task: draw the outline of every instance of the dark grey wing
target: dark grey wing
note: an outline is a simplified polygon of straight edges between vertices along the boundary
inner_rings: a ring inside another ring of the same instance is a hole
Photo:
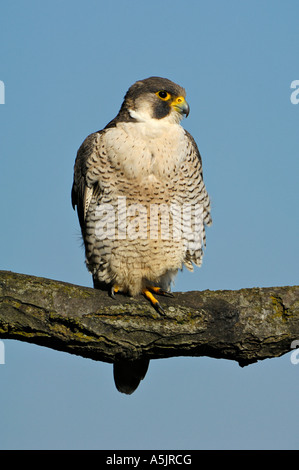
[[[210,199],[205,186],[203,178],[202,159],[199,150],[195,141],[191,134],[185,130],[185,132],[191,144],[192,150],[192,154],[196,157],[193,161],[199,160],[199,172],[201,181],[200,184],[202,185],[200,193],[200,201],[203,205],[204,211],[204,221],[205,225],[210,226],[212,223],[211,210],[210,203]],[[194,168],[194,162],[192,166]],[[192,170],[191,173],[192,175]]]
[[[87,175],[88,167],[87,163],[89,158],[95,151],[97,141],[101,130],[97,133],[90,134],[83,142],[78,150],[74,167],[74,176],[71,194],[71,199],[73,208],[76,208],[82,233],[84,233],[84,223],[87,210],[94,191],[94,185],[88,184],[86,176]]]
[[[203,252],[206,242],[205,226],[210,225],[212,221],[210,211],[210,200],[206,190],[203,178],[202,161],[198,148],[194,139],[186,130],[185,132],[189,142],[187,154],[181,168],[183,177],[181,183],[181,197],[184,203],[190,203],[192,208],[191,226],[188,217],[187,217],[183,232],[183,236],[186,250],[184,262],[185,265],[191,272],[193,269],[192,263],[200,267],[202,260]]]

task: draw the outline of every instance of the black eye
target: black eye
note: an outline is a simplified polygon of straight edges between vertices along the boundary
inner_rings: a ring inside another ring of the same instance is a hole
[[[159,98],[163,100],[167,100],[169,99],[171,95],[166,91],[164,90],[160,90],[162,91],[158,91],[156,94]]]

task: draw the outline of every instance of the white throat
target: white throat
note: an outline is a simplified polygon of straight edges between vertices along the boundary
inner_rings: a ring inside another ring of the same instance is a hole
[[[161,126],[172,124],[179,124],[182,118],[182,116],[177,112],[173,110],[168,115],[163,118],[159,119],[153,118],[148,108],[144,107],[137,111],[136,110],[128,109],[129,113],[132,118],[136,119],[137,122],[141,122],[150,124],[150,125],[162,127]]]

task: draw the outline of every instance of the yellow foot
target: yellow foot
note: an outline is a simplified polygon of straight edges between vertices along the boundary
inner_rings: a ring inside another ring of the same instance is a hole
[[[160,295],[163,295],[169,297],[174,297],[173,293],[164,290],[159,287],[149,287],[149,289]]]
[[[150,301],[153,306],[160,314],[165,315],[165,312],[159,302],[154,296],[148,289],[143,289],[143,291],[142,291],[145,297]]]

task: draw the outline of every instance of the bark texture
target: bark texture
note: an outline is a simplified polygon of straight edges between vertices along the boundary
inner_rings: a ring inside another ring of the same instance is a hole
[[[135,360],[139,358],[153,359],[180,356],[205,356],[235,360],[242,366],[267,358],[280,356],[291,350],[292,340],[299,340],[299,286],[242,289],[235,291],[224,290],[218,291],[198,291],[174,294],[174,298],[159,297],[165,311],[165,316],[159,315],[142,296],[134,299],[117,294],[115,301],[107,293],[58,281],[4,271],[0,271],[0,338],[14,339],[29,342],[89,358],[112,363],[122,359]]]

